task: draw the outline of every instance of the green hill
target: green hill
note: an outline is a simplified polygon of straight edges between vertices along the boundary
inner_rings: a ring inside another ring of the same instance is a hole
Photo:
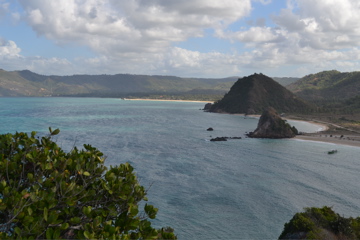
[[[130,94],[138,96],[146,94],[163,94],[161,95],[172,94],[179,95],[184,94],[193,95],[199,92],[210,96],[221,96],[228,91],[237,78],[233,77],[217,79],[205,78],[183,78],[172,76],[159,76],[123,74],[107,75],[94,75],[50,76],[41,75],[27,70],[11,72],[0,70],[0,96],[99,96],[103,97],[112,96],[125,96]]]
[[[296,82],[287,86],[287,88],[298,95],[298,96],[311,101],[320,101],[329,100],[338,101],[353,98],[360,95],[360,72],[348,72],[342,73],[333,69],[332,71],[326,71],[315,74],[308,75],[304,77]]]
[[[211,112],[240,113],[253,114],[257,113],[258,114],[268,107],[273,107],[279,112],[303,112],[312,111],[314,108],[310,105],[306,103],[284,87],[272,79],[262,74],[255,74],[250,76],[239,79],[231,88],[229,92],[220,100],[213,104],[209,110]]]

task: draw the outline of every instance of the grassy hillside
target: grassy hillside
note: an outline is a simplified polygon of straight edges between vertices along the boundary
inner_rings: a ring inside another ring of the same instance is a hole
[[[352,72],[342,73],[333,69],[332,71],[326,71],[315,74],[308,75],[296,82],[286,87],[295,93],[302,98],[314,101],[332,100],[339,101],[347,99],[357,97],[360,93],[360,72]]]
[[[224,78],[220,79],[200,78],[183,78],[171,76],[157,76],[124,74],[108,75],[84,75],[62,76],[47,76],[34,73],[29,70],[9,72],[2,70],[0,72],[0,96],[99,96],[103,97],[136,95],[137,96],[153,94],[165,95],[174,94],[178,96],[185,95],[192,95],[195,99],[197,92],[210,96],[210,98],[215,99],[219,96],[226,93],[237,79],[237,77]]]

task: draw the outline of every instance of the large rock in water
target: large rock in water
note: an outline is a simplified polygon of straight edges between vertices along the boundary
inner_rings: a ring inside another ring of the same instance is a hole
[[[296,128],[295,127],[291,127],[286,121],[281,118],[274,108],[269,107],[268,109],[264,111],[259,120],[258,125],[255,131],[248,134],[249,137],[254,138],[290,138],[295,137],[295,136],[298,132]]]
[[[304,112],[315,109],[314,107],[299,98],[291,92],[271,78],[261,74],[255,74],[239,79],[231,88],[229,92],[220,100],[211,105],[206,105],[205,110],[211,112],[226,113],[259,114],[268,107],[272,107],[282,112]]]

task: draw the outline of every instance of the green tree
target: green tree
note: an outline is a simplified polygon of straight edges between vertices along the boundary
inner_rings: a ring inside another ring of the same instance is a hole
[[[321,208],[311,207],[313,208],[304,208],[305,212],[296,213],[290,221],[284,225],[284,229],[279,238],[280,239],[330,239],[338,239],[351,240],[360,239],[360,218],[346,218],[341,216],[337,213],[333,211],[331,207],[325,206]]]
[[[22,133],[0,135],[0,238],[33,239],[162,239],[177,239],[171,228],[156,229],[151,226],[150,219],[155,219],[158,209],[151,205],[141,203],[146,200],[146,190],[139,183],[131,165],[127,163],[118,166],[107,168],[104,164],[103,154],[97,149],[89,145],[80,150],[76,147],[66,154],[51,138],[59,133],[59,129],[52,131],[50,127],[50,134],[41,138],[36,136],[36,131],[30,134]],[[140,210],[139,204],[144,205],[144,210]]]

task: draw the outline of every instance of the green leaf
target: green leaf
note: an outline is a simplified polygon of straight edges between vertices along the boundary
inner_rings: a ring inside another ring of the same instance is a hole
[[[15,226],[14,231],[17,235],[21,236],[21,229],[19,227],[16,227]]]
[[[64,223],[61,225],[61,229],[64,230],[68,229],[70,225],[68,224],[70,223]]]
[[[47,221],[48,219],[48,210],[45,206],[44,211],[44,215],[43,213],[44,217],[44,220]]]
[[[52,168],[52,164],[50,163],[46,163],[45,169],[47,170],[51,170]]]
[[[48,219],[50,224],[55,224],[57,223],[57,219],[59,216],[59,214],[55,211],[54,210],[50,212],[49,217]]]
[[[28,173],[27,176],[29,180],[32,180],[33,178],[33,174],[32,173]]]
[[[29,206],[27,209],[29,215],[32,215],[33,211]]]
[[[52,132],[51,133],[52,136],[59,134],[60,130],[61,129],[56,129]]]
[[[84,231],[84,233],[83,233],[87,240],[88,239],[92,239],[92,233],[91,235],[88,231]]]
[[[48,228],[46,231],[46,238],[49,239],[53,239],[53,229],[52,228]]]
[[[78,217],[74,217],[70,219],[70,223],[75,224],[77,224],[81,222],[81,219]]]
[[[7,184],[5,180],[2,180],[1,183],[2,187],[5,187]]]
[[[28,225],[31,224],[34,220],[35,219],[31,216],[25,216],[23,222],[24,225]]]
[[[59,228],[55,229],[55,230],[53,234],[52,239],[59,239],[60,237],[60,235],[61,233]]]
[[[84,174],[82,175],[86,176],[90,176],[90,173],[86,171],[82,173]]]
[[[92,208],[91,206],[86,206],[88,207],[83,207],[82,211],[83,211],[84,214],[88,216],[89,215],[90,215]]]

